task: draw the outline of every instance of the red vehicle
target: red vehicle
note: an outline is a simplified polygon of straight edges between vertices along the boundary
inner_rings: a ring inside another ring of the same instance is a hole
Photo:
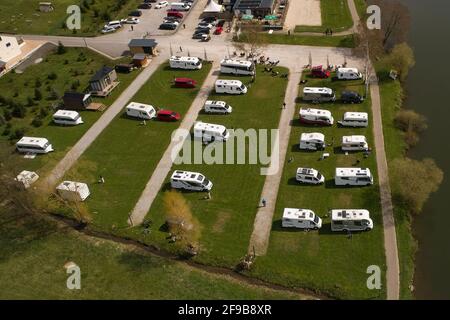
[[[221,27],[217,27],[215,30],[214,34],[216,35],[220,35],[223,31],[223,28]]]
[[[169,110],[159,110],[157,113],[157,119],[160,121],[171,122],[180,120],[180,114],[176,112]]]
[[[320,66],[313,67],[311,71],[311,76],[317,78],[329,78],[330,76],[330,71],[323,68],[321,64]]]
[[[169,10],[167,13],[167,16],[170,17],[176,17],[181,19],[183,18],[183,14],[181,12]]]
[[[197,84],[198,83],[194,80],[190,78],[175,78],[174,82],[174,86],[180,88],[195,88]]]

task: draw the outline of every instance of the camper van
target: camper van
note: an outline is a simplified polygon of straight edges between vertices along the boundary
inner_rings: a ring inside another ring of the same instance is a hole
[[[320,172],[315,169],[311,168],[298,168],[296,174],[296,180],[301,183],[312,184],[320,184],[324,183],[325,179],[325,178]]]
[[[210,191],[213,185],[211,181],[210,181],[203,175],[199,173],[186,171],[177,170],[172,173],[170,184],[172,188],[189,190],[192,191]]]
[[[150,105],[134,102],[132,102],[128,104],[126,108],[126,112],[127,116],[140,119],[146,120],[150,120],[156,117],[156,111],[154,107]]]
[[[336,72],[337,78],[340,80],[355,80],[362,79],[363,76],[362,75],[357,68],[338,68]]]
[[[356,168],[352,167],[350,168],[336,168],[335,175],[335,185],[340,186],[364,186],[373,184],[373,177],[370,170],[367,168]]]
[[[63,181],[60,185],[56,187],[56,189],[58,193],[63,199],[71,201],[84,201],[90,194],[89,188],[88,188],[87,184],[79,182],[69,181]]]
[[[58,110],[57,112],[53,114],[53,119],[54,123],[64,125],[78,125],[83,123],[82,119],[79,113],[75,111],[67,110]]]
[[[220,72],[225,74],[242,75],[254,75],[255,73],[255,67],[253,62],[249,61],[245,61],[229,59],[225,59],[221,61],[221,65]]]
[[[230,134],[226,127],[221,125],[206,123],[198,121],[194,125],[194,139],[198,139],[204,142],[227,141],[230,136]]]
[[[170,10],[177,11],[187,11],[191,8],[188,4],[181,2],[174,2],[170,3]]]
[[[321,228],[322,224],[321,218],[316,215],[312,210],[306,209],[289,208],[285,208],[283,212],[282,221],[282,227],[286,227],[286,228],[290,227],[302,229],[312,229],[316,230]]]
[[[215,89],[216,93],[238,94],[243,94],[247,93],[247,88],[241,81],[235,80],[216,80],[215,85]]]
[[[204,111],[207,113],[227,114],[228,114],[232,113],[232,108],[230,105],[223,101],[217,101],[207,100],[204,106]]]
[[[44,153],[42,154],[48,153],[54,151],[52,146],[49,141],[45,138],[31,137],[23,137],[16,143],[16,147],[18,151],[18,152],[25,153]]]
[[[368,210],[362,209],[335,209],[330,211],[331,221],[331,230],[337,232],[342,231],[346,232],[351,231],[368,231],[373,229],[373,222],[371,218]]]
[[[338,124],[343,126],[350,127],[367,127],[368,125],[368,113],[362,112],[345,112],[341,121],[338,121]]]
[[[366,140],[366,137],[362,135],[354,135],[350,136],[343,136],[342,139],[342,143],[341,147],[343,151],[367,151],[369,148],[368,144]]]
[[[305,87],[303,90],[303,99],[304,101],[308,101],[313,103],[334,102],[336,98],[333,90],[329,88],[323,87],[324,88],[314,87]]]
[[[300,139],[300,143],[299,148],[302,150],[323,150],[325,147],[325,140],[324,142],[325,136],[321,133],[302,133]]]
[[[173,69],[183,69],[194,70],[201,69],[202,67],[202,61],[201,59],[197,57],[179,56],[172,56],[169,60],[170,67]]]
[[[317,109],[309,108],[305,109],[301,108],[299,114],[300,118],[300,122],[308,124],[327,125],[333,125],[334,121],[334,120],[330,111],[326,110]]]

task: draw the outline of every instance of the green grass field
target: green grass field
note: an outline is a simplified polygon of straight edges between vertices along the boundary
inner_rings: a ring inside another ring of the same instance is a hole
[[[143,1],[138,0],[124,0],[111,2],[107,0],[56,0],[52,1],[55,10],[48,13],[43,13],[39,11],[39,1],[31,0],[2,0],[0,3],[0,32],[19,34],[35,34],[58,35],[91,36],[96,35],[102,28],[106,21],[124,18]],[[65,12],[70,5],[78,5],[81,9],[81,29],[74,33],[63,26],[69,15]]]
[[[129,118],[120,113],[101,134],[86,151],[79,160],[77,165],[66,175],[89,183],[92,194],[87,202],[90,209],[93,214],[94,224],[108,230],[113,227],[126,228],[128,215],[133,208],[163,153],[170,142],[172,132],[178,127],[179,123],[148,121],[146,126],[141,125],[141,121]],[[179,112],[182,118],[190,107],[210,69],[211,65],[207,64],[200,70],[195,71],[179,70],[171,70],[166,62],[154,73],[150,79],[131,100],[153,105],[155,107],[169,109]],[[199,86],[195,89],[172,88],[172,82],[175,77],[190,77],[197,80]],[[104,176],[106,184],[96,184],[99,175]]]
[[[303,295],[269,289],[246,284],[226,276],[213,275],[174,261],[134,251],[113,242],[83,237],[73,231],[58,229],[52,224],[26,215],[12,214],[0,209],[0,244],[1,248],[0,259],[0,282],[2,286],[0,293],[0,299],[208,299],[303,299]],[[66,286],[68,275],[63,265],[70,261],[75,262],[81,269],[81,290],[69,290]]]
[[[361,152],[345,155],[340,149],[342,135],[362,134],[366,136],[369,146],[373,146],[372,127],[364,128],[339,128],[336,124],[327,128],[300,124],[298,118],[299,107],[323,108],[331,111],[336,122],[340,120],[345,111],[361,111],[371,113],[369,98],[363,104],[345,105],[340,103],[313,105],[301,103],[297,108],[291,131],[287,160],[292,157],[293,161],[285,163],[282,179],[278,196],[268,252],[266,256],[258,257],[251,275],[265,280],[290,286],[308,288],[331,296],[345,299],[352,298],[364,299],[377,298],[384,298],[385,291],[371,291],[366,288],[366,268],[371,265],[378,265],[384,271],[385,265],[383,243],[383,231],[379,200],[376,170],[375,151],[366,160]],[[374,222],[374,229],[370,232],[354,233],[351,239],[346,234],[331,232],[328,210],[334,208],[361,208],[368,209]],[[310,208],[323,219],[323,227],[318,231],[307,232],[281,228],[281,220],[283,208]],[[349,167],[355,166],[357,158],[361,161],[357,166],[370,168],[375,178],[374,186],[343,188],[334,186],[334,171],[337,166]],[[302,132],[323,132],[327,143],[334,141],[333,145],[327,147],[325,151],[330,153],[330,157],[324,160],[319,160],[322,152],[306,152],[299,150],[299,139]],[[302,185],[296,182],[295,175],[297,167],[314,167],[326,177],[326,183],[320,186]],[[361,81],[342,82],[338,81],[310,79],[306,86],[325,86],[334,89],[339,97],[342,90],[348,89],[364,93],[364,87]]]
[[[45,137],[52,143],[55,151],[49,154],[40,156],[28,161],[27,170],[36,170],[40,173],[44,173],[51,169],[80,138],[101,115],[101,112],[81,111],[84,124],[72,127],[53,125],[52,118],[53,110],[51,106],[60,102],[62,99],[50,99],[51,90],[55,90],[60,98],[67,91],[73,91],[72,82],[79,81],[79,87],[75,90],[80,92],[87,88],[89,80],[96,71],[104,65],[113,66],[121,61],[112,61],[87,49],[79,48],[66,48],[67,52],[63,54],[51,53],[39,64],[29,66],[23,73],[9,73],[0,79],[0,88],[4,89],[1,93],[2,97],[24,104],[26,112],[24,118],[12,118],[10,132],[12,133],[17,129],[23,129],[26,135],[32,136]],[[140,71],[135,71],[128,74],[117,74],[120,83],[112,93],[107,98],[95,98],[94,101],[103,103],[107,106],[111,105],[129,84],[133,81]],[[43,96],[41,100],[33,100],[33,105],[27,106],[27,97],[34,97],[37,80],[40,84],[38,88]],[[30,124],[41,112],[45,112],[41,127],[35,127]],[[0,127],[1,139],[8,139],[6,123]],[[0,110],[4,113],[7,106],[3,105]],[[50,74],[56,75],[56,79],[49,79]]]
[[[270,34],[264,33],[266,34],[262,34],[263,38],[266,43],[275,44],[298,45],[311,46],[334,47],[342,47],[351,48],[355,47],[355,39],[353,35],[345,36],[304,36],[296,34],[286,35],[288,34],[276,33]]]
[[[339,32],[347,30],[353,26],[353,21],[348,7],[347,0],[321,0],[321,6],[322,26],[296,26],[295,32],[312,32],[323,33],[327,28],[331,28],[335,32]]]

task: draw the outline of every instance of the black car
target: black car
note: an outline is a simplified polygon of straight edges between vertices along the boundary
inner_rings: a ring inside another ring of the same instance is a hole
[[[205,33],[203,33],[197,32],[193,34],[192,39],[202,39],[202,38]]]
[[[210,29],[206,29],[198,28],[200,29],[196,29],[195,32],[196,33],[206,34],[210,34]]]
[[[144,3],[155,3],[159,0],[143,0]]]
[[[177,25],[172,23],[162,23],[159,27],[159,29],[164,30],[175,30],[177,27]]]
[[[138,8],[139,9],[151,9],[152,7],[153,6],[149,3],[143,3],[139,5]]]
[[[134,10],[133,12],[132,10],[129,14],[129,16],[138,17],[142,16],[142,11],[138,10]]]
[[[216,21],[218,19],[215,17],[206,17],[202,19],[202,22],[209,23]]]
[[[364,99],[359,93],[352,91],[343,91],[341,94],[341,101],[344,103],[361,103],[365,100]]]
[[[164,20],[168,21],[179,22],[181,21],[181,19],[177,17],[170,16],[166,16],[165,18],[164,16]]]

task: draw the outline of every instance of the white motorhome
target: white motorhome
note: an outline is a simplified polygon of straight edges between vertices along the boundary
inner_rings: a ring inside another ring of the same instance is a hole
[[[57,112],[53,114],[53,120],[56,124],[67,125],[78,125],[83,123],[82,119],[79,113],[75,111],[67,110],[62,110],[62,109],[57,111]]]
[[[194,125],[194,139],[198,139],[204,142],[227,141],[230,136],[229,132],[225,126],[197,121]]]
[[[150,120],[156,117],[156,111],[154,107],[150,105],[134,102],[130,102],[126,107],[126,112],[127,116],[140,119],[149,120]]]
[[[216,80],[215,85],[215,89],[216,93],[238,94],[243,94],[247,93],[247,88],[241,81],[235,80]]]
[[[311,168],[298,168],[296,174],[296,180],[299,182],[309,184],[320,184],[324,183],[325,179],[325,178],[318,170]]]
[[[330,211],[331,219],[331,230],[336,232],[341,231],[347,232],[350,231],[368,231],[373,229],[373,222],[371,218],[368,210],[362,209],[334,209]]]
[[[365,136],[361,135],[353,135],[351,136],[343,136],[342,139],[342,143],[341,147],[343,151],[367,151],[369,148],[367,141]]]
[[[172,188],[189,190],[192,191],[210,191],[213,185],[211,181],[209,180],[203,175],[199,173],[179,170],[175,170],[172,175],[170,183]]]
[[[316,215],[312,210],[306,209],[289,208],[285,208],[283,212],[282,221],[282,227],[292,227],[302,229],[314,229],[316,230],[321,228],[322,222],[321,218]]]
[[[325,147],[325,136],[321,133],[302,133],[300,139],[300,143],[299,148],[302,150],[323,150]]]
[[[362,79],[363,76],[361,72],[356,68],[338,68],[336,72],[338,80],[355,80]]]
[[[208,113],[229,114],[232,113],[232,107],[224,101],[219,101],[207,100],[204,106],[204,110],[207,114]]]
[[[313,103],[330,102],[334,102],[336,99],[334,91],[332,89],[324,87],[305,87],[303,90],[303,100],[305,101],[309,101]]]
[[[255,73],[255,66],[253,62],[249,61],[241,60],[225,59],[221,61],[221,65],[220,72],[225,74],[244,75],[254,75]]]
[[[191,6],[185,3],[181,2],[173,2],[171,3],[170,4],[170,10],[179,11],[188,11],[191,7]]]
[[[335,185],[340,186],[364,186],[373,184],[373,177],[370,170],[367,168],[341,168],[337,167],[335,171]]]
[[[52,146],[49,141],[45,138],[31,137],[23,137],[16,143],[16,147],[19,152],[26,153],[48,153],[54,151]]]
[[[349,127],[367,127],[368,125],[368,113],[362,112],[345,112],[341,121],[338,121],[338,124]]]
[[[309,124],[328,125],[333,125],[334,121],[334,119],[330,111],[326,110],[310,108],[301,108],[299,112],[300,120],[303,123]]]
[[[61,184],[56,187],[56,189],[58,193],[63,199],[71,201],[84,201],[90,194],[90,192],[87,184],[79,182],[71,181],[63,181]]]
[[[202,61],[201,59],[197,57],[181,56],[172,56],[169,60],[170,67],[173,69],[183,69],[194,70],[201,69],[202,67]]]

